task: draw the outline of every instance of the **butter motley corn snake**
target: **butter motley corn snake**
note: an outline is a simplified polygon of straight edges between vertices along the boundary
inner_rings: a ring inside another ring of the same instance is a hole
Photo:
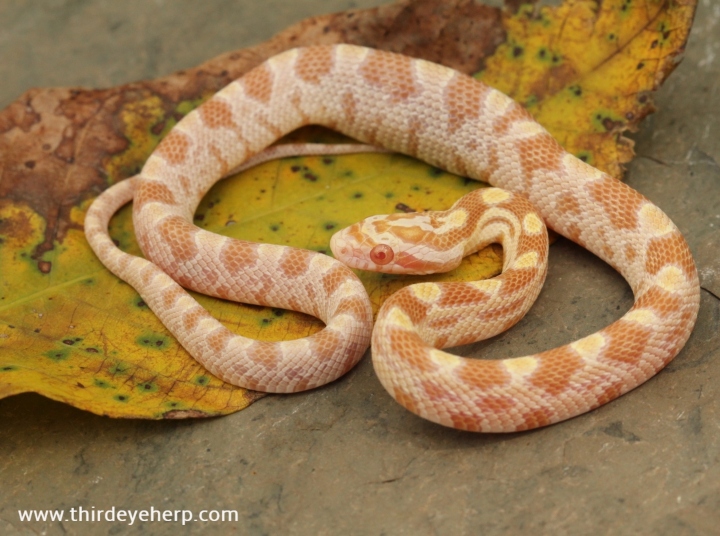
[[[471,431],[506,432],[529,429],[561,421],[607,403],[652,377],[680,351],[694,326],[699,305],[699,282],[687,243],[667,216],[637,191],[568,154],[523,108],[505,95],[468,76],[430,62],[351,45],[298,48],[275,56],[223,89],[177,124],[152,153],[139,175],[110,187],[92,205],[85,220],[86,238],[102,262],[118,276],[130,283],[190,354],[221,379],[246,388],[272,392],[297,392],[331,382],[357,364],[372,338],[373,363],[382,384],[395,399],[414,413],[444,425]],[[505,273],[493,280],[472,283],[424,284],[408,286],[383,303],[373,330],[369,299],[361,283],[348,266],[328,256],[306,250],[235,240],[204,231],[192,225],[193,212],[211,185],[291,131],[308,124],[324,125],[369,144],[414,156],[433,165],[499,187],[470,193],[445,212],[368,219],[338,233],[332,240],[333,253],[350,267],[400,272],[415,267],[422,272],[492,240],[503,242]],[[547,266],[546,232],[541,222],[591,251],[620,272],[634,290],[635,302],[629,313],[605,328],[573,343],[534,355],[500,360],[466,359],[438,349],[490,337],[520,319],[539,292]],[[231,300],[297,310],[321,318],[327,327],[308,338],[281,342],[256,341],[233,334],[204,310],[182,287]],[[147,260],[124,253],[109,238],[106,227],[113,213],[131,199],[137,239]]]

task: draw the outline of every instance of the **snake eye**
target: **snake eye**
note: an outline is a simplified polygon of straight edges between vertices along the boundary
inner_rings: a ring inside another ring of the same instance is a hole
[[[389,246],[385,244],[379,244],[372,249],[369,254],[370,258],[375,264],[380,265],[385,265],[392,261],[394,257],[394,253],[393,249]]]

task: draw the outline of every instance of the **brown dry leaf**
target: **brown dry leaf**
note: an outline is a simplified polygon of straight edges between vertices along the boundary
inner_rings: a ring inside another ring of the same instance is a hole
[[[217,415],[243,408],[261,395],[225,384],[207,373],[171,337],[135,293],[101,266],[86,244],[81,230],[85,211],[94,197],[110,184],[136,173],[156,144],[182,116],[227,83],[274,54],[293,46],[344,42],[372,46],[437,61],[468,73],[478,73],[529,105],[532,112],[577,153],[576,146],[596,159],[615,150],[621,157],[606,161],[619,165],[629,157],[620,130],[632,127],[650,107],[592,137],[597,124],[582,115],[596,109],[576,104],[599,98],[607,110],[613,110],[601,83],[589,84],[593,70],[576,70],[582,56],[558,45],[558,30],[581,15],[586,28],[596,28],[604,10],[617,11],[630,0],[588,1],[569,1],[557,10],[536,10],[530,4],[505,12],[470,1],[424,0],[307,19],[258,46],[220,56],[195,69],[153,81],[130,84],[106,90],[44,89],[30,90],[0,115],[0,397],[30,390],[96,413],[122,417],[162,418]],[[323,249],[332,231],[365,214],[387,212],[405,205],[418,209],[447,207],[468,188],[477,186],[401,156],[369,155],[331,158],[307,158],[271,163],[219,184],[209,192],[198,210],[196,224],[237,237]],[[302,315],[199,298],[232,331],[259,338],[301,337],[318,329],[319,323]],[[695,2],[644,0],[642,5],[659,9],[651,21],[671,12],[671,38],[661,41],[663,56],[653,65],[654,79],[646,82],[645,94],[659,84],[685,40]],[[112,235],[126,251],[138,254],[127,207],[112,222]],[[490,249],[466,263],[474,277],[486,276],[499,268],[498,249]],[[552,111],[567,100],[571,85],[582,82],[584,99],[571,100],[574,122],[569,127],[567,108],[558,116]],[[269,204],[259,185],[262,180],[285,183],[282,203]],[[399,281],[380,278],[368,284],[376,304]],[[635,24],[634,34],[618,32],[619,49],[630,49],[644,26]],[[257,192],[257,203],[238,212],[229,200]],[[562,54],[562,69],[541,57],[542,47]],[[381,187],[385,188],[383,201],[374,205],[360,202]],[[312,129],[299,135],[308,140],[327,135]],[[333,191],[327,196],[311,188],[333,184]],[[337,210],[317,216],[321,205]],[[527,54],[515,54],[519,42]],[[588,145],[571,145],[585,138]],[[566,134],[577,131],[586,137]]]

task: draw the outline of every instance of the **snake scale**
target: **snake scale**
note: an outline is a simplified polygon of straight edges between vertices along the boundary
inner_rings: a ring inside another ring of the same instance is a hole
[[[468,76],[430,62],[351,45],[298,48],[277,55],[236,80],[180,121],[155,149],[138,176],[110,187],[91,206],[85,224],[87,239],[104,265],[132,285],[190,354],[221,379],[254,390],[290,393],[326,384],[353,368],[372,341],[373,364],[382,384],[398,402],[416,414],[446,426],[481,432],[505,432],[529,429],[561,421],[607,403],[652,377],[680,351],[692,331],[699,307],[699,283],[691,253],[679,230],[659,208],[628,186],[568,154],[522,107],[505,95]],[[319,253],[282,246],[246,242],[203,231],[192,224],[194,212],[204,194],[217,181],[287,133],[309,123],[327,126],[368,144],[411,155],[432,165],[497,186],[468,194],[447,211],[427,214],[398,214],[357,223],[333,237],[331,246],[337,259]],[[617,269],[630,285],[636,300],[630,311],[606,328],[569,344],[533,355],[501,360],[466,359],[440,350],[495,335],[519,320],[537,295],[547,269],[547,241],[543,224],[583,246]],[[204,310],[182,287],[227,299],[302,311],[322,319],[326,327],[308,338],[281,342],[257,341],[233,334]],[[383,303],[373,330],[371,305],[362,284],[349,267],[393,272],[447,270],[464,255],[494,240],[504,244],[504,274],[492,280],[469,283],[424,283],[408,286]],[[137,239],[147,260],[124,253],[109,239],[107,225],[112,214],[131,199]]]

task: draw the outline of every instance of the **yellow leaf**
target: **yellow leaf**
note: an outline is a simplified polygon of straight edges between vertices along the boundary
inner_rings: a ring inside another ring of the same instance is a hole
[[[196,70],[193,76],[178,73],[170,84],[162,80],[99,91],[33,90],[0,114],[0,174],[6,194],[0,200],[0,397],[30,390],[96,413],[119,417],[161,418],[218,415],[241,409],[262,395],[223,383],[205,371],[173,339],[131,287],[108,272],[92,254],[81,231],[84,214],[99,189],[136,173],[153,148],[180,118],[206,98],[238,66],[237,59],[229,54],[223,68]],[[687,36],[695,5],[695,0],[568,0],[558,8],[538,8],[528,5],[502,15],[506,36],[478,76],[519,100],[574,154],[617,176],[632,155],[631,146],[620,134],[652,110],[648,95],[671,70]],[[196,225],[233,237],[327,251],[329,238],[337,230],[368,215],[403,210],[444,209],[479,183],[454,176],[403,156],[375,154],[350,156],[293,158],[266,164],[217,184],[204,199],[196,213]],[[250,337],[268,340],[303,337],[321,328],[320,322],[304,315],[195,296],[231,330]],[[501,266],[501,249],[492,247],[469,258],[454,273],[430,278],[476,280],[497,274]],[[365,273],[360,274],[376,309],[392,291],[421,279]],[[124,250],[138,255],[128,206],[111,221],[111,234]],[[321,129],[306,129],[289,137],[293,141],[328,142],[339,138]],[[456,49],[453,35],[439,35],[453,46],[414,49],[417,56]],[[288,30],[289,44],[306,44],[297,29]],[[443,10],[443,18],[463,11]],[[370,36],[359,40],[372,44]],[[482,12],[497,17],[491,9]]]
[[[514,14],[505,13],[503,23],[507,32],[506,40],[489,60],[479,78],[521,102],[533,115],[569,152],[615,177],[621,177],[624,164],[633,158],[632,142],[621,135],[624,130],[635,130],[638,122],[653,110],[649,93],[657,88],[677,64],[676,57],[682,51],[690,29],[696,5],[696,0],[566,0],[561,6],[536,8],[527,3]]]

